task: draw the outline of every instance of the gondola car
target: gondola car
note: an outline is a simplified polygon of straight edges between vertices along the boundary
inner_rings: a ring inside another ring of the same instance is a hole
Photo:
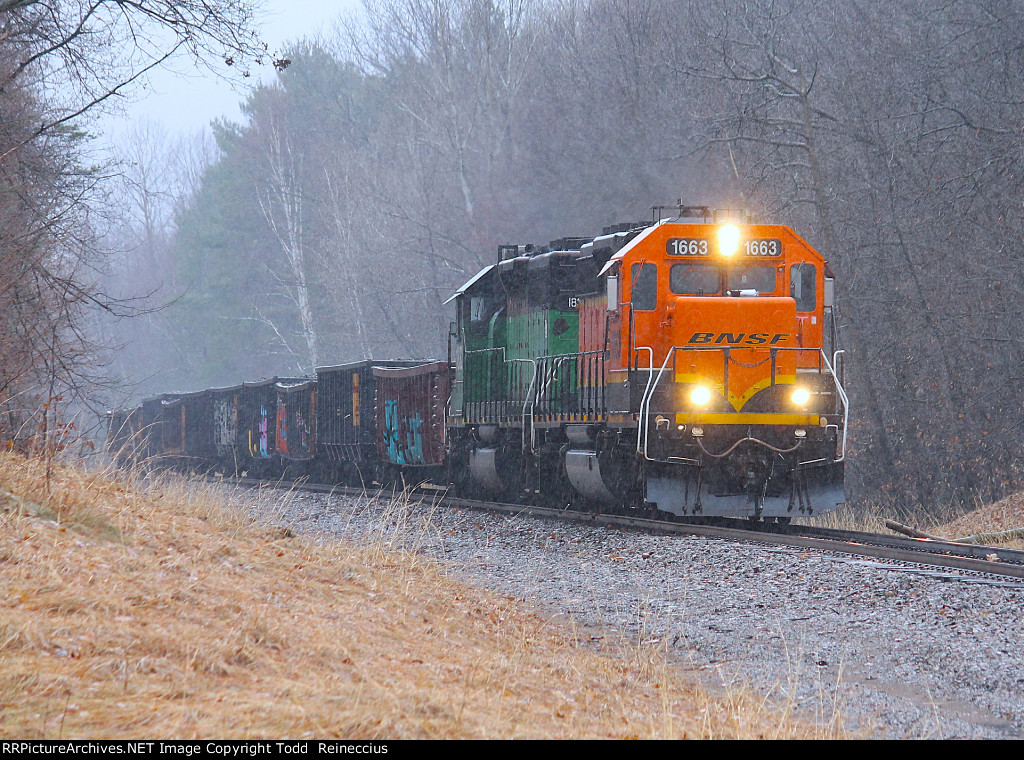
[[[317,411],[316,476],[324,482],[341,483],[355,486],[372,483],[380,477],[384,461],[378,456],[376,410],[375,402],[377,389],[374,367],[409,367],[422,363],[417,361],[367,360],[317,368]]]
[[[252,477],[280,477],[282,472],[278,434],[280,430],[278,409],[279,389],[283,386],[297,385],[306,382],[309,378],[293,377],[288,378],[276,377],[271,379],[243,383],[237,393],[236,449],[239,455],[238,464],[238,474],[245,473]]]
[[[238,432],[238,399],[243,386],[238,385],[229,387],[213,388],[208,391],[211,399],[212,411],[211,425],[213,449],[211,467],[213,471],[228,475],[238,474],[243,449],[240,443]]]
[[[159,400],[158,423],[153,432],[158,439],[156,444],[159,448],[160,455],[167,466],[178,468],[183,467],[185,463],[185,408],[183,394],[175,393],[161,395]]]
[[[316,450],[316,429],[317,383],[313,377],[299,381],[280,381],[276,384],[277,396],[275,427],[276,451],[281,460],[283,475],[287,477],[309,476]]]
[[[181,468],[195,473],[206,473],[214,469],[216,458],[216,449],[214,443],[215,426],[211,424],[214,406],[212,392],[207,390],[181,394],[181,408],[184,441]]]
[[[413,367],[372,367],[372,374],[375,380],[376,457],[384,466],[384,481],[412,483],[427,481],[444,482],[446,457],[446,416],[450,392],[451,368],[448,362],[435,362]]]

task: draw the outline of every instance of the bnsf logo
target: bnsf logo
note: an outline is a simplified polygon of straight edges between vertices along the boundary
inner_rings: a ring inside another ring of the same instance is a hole
[[[775,345],[790,338],[790,334],[777,334],[771,335],[767,333],[740,334],[699,332],[693,334],[687,344],[703,344],[752,345]]]

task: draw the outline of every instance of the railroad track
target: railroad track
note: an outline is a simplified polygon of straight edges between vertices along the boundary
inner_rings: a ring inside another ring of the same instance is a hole
[[[584,512],[574,510],[466,499],[449,496],[444,490],[429,486],[406,492],[409,497],[430,504],[540,517],[658,533],[696,535],[772,545],[804,548],[947,569],[996,577],[1024,579],[1024,551],[990,546],[798,525],[759,524],[755,529],[743,521],[719,519],[703,522],[658,519],[620,514]],[[316,483],[211,477],[211,481],[247,487],[267,487],[354,496],[378,495],[363,489]],[[381,497],[393,496],[395,491],[382,489],[378,492]]]

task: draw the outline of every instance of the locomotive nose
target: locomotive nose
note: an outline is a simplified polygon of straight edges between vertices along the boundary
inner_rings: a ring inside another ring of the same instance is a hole
[[[680,349],[676,362],[676,383],[710,384],[737,412],[758,391],[769,385],[794,383],[796,374],[797,352],[791,349],[798,348],[796,312],[794,299],[781,297],[723,297],[676,298],[672,323],[672,341]]]

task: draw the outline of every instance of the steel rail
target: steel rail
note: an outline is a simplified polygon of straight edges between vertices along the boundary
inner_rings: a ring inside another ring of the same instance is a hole
[[[760,543],[835,552],[844,554],[931,566],[1010,578],[1024,579],[1024,551],[997,547],[804,526],[787,526],[778,530],[763,524],[760,529],[643,517],[467,499],[449,496],[445,489],[433,486],[414,490],[383,487],[376,491],[342,486],[294,481],[267,481],[243,478],[210,477],[211,481],[240,486],[265,487],[376,498],[393,498],[401,495],[436,506],[449,506],[519,515],[528,515],[581,523],[586,523],[666,534],[706,536],[741,542]]]

